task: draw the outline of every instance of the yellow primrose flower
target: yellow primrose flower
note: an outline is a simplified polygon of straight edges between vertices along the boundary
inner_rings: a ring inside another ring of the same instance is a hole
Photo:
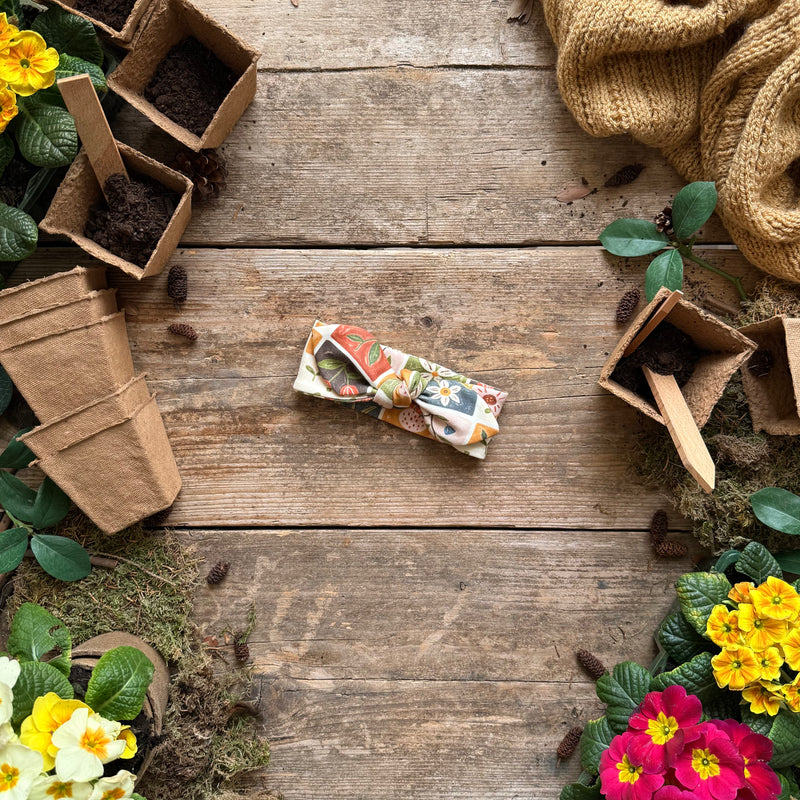
[[[18,114],[18,107],[16,103],[16,94],[10,89],[6,87],[0,87],[0,133],[4,132],[9,122]]]
[[[86,707],[75,710],[69,720],[59,727],[52,735],[52,742],[58,749],[55,759],[56,773],[61,780],[85,782],[98,778],[103,774],[103,765],[120,757],[126,748],[125,740],[118,739],[122,724],[103,718]]]
[[[23,96],[29,96],[40,90],[52,86],[55,80],[55,70],[59,63],[59,55],[55,49],[47,46],[42,36],[34,31],[25,30],[20,32],[12,40],[8,51],[0,55],[0,81],[7,83],[12,90]]]
[[[800,675],[798,675],[792,683],[783,685],[781,689],[788,706],[792,712],[796,712],[800,711],[800,686],[798,686],[798,681],[800,681]]]
[[[104,777],[97,781],[95,785],[91,796],[88,800],[126,800],[132,796],[134,789],[135,775],[125,770],[120,770],[114,777]]]
[[[749,592],[755,585],[751,582],[742,582],[735,584],[728,594],[729,599],[730,599],[737,603],[749,603]]]
[[[784,661],[777,647],[769,647],[764,650],[757,653],[756,656],[761,672],[760,679],[767,681],[777,681],[780,676],[780,669]]]
[[[774,690],[771,684],[763,681],[760,681],[755,684],[746,688],[742,692],[742,696],[745,701],[750,703],[750,711],[756,714],[766,713],[771,716],[775,716],[780,708],[781,692],[780,694]]]
[[[794,670],[800,670],[800,629],[793,628],[781,644],[781,646],[785,660],[789,667]]]
[[[126,746],[120,758],[129,759],[134,757],[138,751],[138,746],[136,736],[129,725],[122,725],[119,736],[116,738],[123,740]]]
[[[754,606],[750,605],[740,605],[738,621],[740,629],[744,632],[746,645],[757,651],[763,650],[768,647],[782,642],[788,636],[788,626],[787,622],[767,617],[761,617],[756,614]]]
[[[34,782],[27,800],[88,800],[93,790],[92,784],[88,782],[63,781],[54,775],[41,775]]]
[[[716,605],[712,611],[707,623],[706,633],[713,642],[722,648],[739,647],[743,641],[743,635],[738,624],[738,612],[730,611],[725,605]]]
[[[740,691],[750,684],[759,679],[761,671],[758,662],[750,648],[741,647],[724,650],[712,659],[712,665],[716,682],[721,689],[727,686],[732,690]]]
[[[26,800],[29,796],[32,784],[42,771],[42,755],[18,744],[10,744],[0,750],[0,792],[4,800]]]
[[[63,700],[57,694],[50,692],[43,696],[36,698],[31,715],[22,722],[20,732],[20,742],[43,755],[44,763],[44,771],[50,771],[55,765],[55,759],[58,749],[52,742],[52,734],[62,725],[70,719],[74,711],[81,708],[89,708],[86,704],[79,700]]]
[[[759,616],[779,620],[795,621],[800,613],[800,597],[793,587],[784,581],[773,576],[769,576],[765,583],[750,591],[750,600]]]
[[[8,23],[7,14],[2,12],[0,15],[0,54],[5,53],[9,48],[12,40],[19,32],[18,28]]]

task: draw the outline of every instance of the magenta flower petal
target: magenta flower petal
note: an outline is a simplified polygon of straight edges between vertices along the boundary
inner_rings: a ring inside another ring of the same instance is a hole
[[[658,790],[653,796],[653,800],[693,800],[694,796],[692,792],[686,791],[676,786],[669,785],[671,786],[665,786]]]
[[[724,729],[710,723],[701,723],[698,727],[700,736],[685,747],[684,751],[678,757],[675,769],[676,778],[700,800],[735,800],[739,789],[745,787],[744,760],[738,749]]]
[[[601,793],[609,800],[651,800],[653,793],[664,784],[664,776],[660,773],[653,774],[646,770],[633,742],[635,734],[627,732],[615,737],[606,751],[600,757],[600,777]]]

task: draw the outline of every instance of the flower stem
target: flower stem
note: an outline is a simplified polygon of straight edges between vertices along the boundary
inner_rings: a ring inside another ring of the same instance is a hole
[[[732,275],[694,255],[689,248],[683,247],[679,247],[678,249],[682,256],[717,275],[724,278],[733,284],[737,291],[741,300],[747,300],[747,296],[742,284],[740,278]]]

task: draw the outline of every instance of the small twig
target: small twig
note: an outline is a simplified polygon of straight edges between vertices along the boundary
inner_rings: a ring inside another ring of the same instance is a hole
[[[172,586],[177,589],[177,585],[172,581],[147,569],[140,564],[134,561],[121,556],[100,552],[95,552],[93,555],[116,560],[121,561],[136,567],[148,575],[164,582]]]
[[[724,278],[732,283],[735,287],[742,301],[747,301],[747,295],[739,277],[734,276],[694,255],[688,247],[681,245],[678,249],[682,256],[717,275]]]
[[[727,303],[712,296],[703,297],[703,302],[710,307],[714,308],[718,311],[733,317],[737,316],[739,312],[739,309]]]
[[[90,562],[93,566],[110,569],[114,569],[118,566],[119,562],[116,558],[111,558],[95,555],[90,555]]]

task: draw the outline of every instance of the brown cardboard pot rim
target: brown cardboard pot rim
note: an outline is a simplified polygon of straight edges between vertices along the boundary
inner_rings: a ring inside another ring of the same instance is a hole
[[[138,279],[160,273],[179,245],[181,237],[191,217],[191,198],[194,186],[188,177],[122,143],[116,141],[123,161],[130,172],[148,177],[180,195],[180,199],[147,264],[143,267],[128,261],[102,247],[83,233],[91,206],[100,199],[102,192],[84,149],[80,150],[57,189],[46,215],[38,225],[46,233],[65,235],[87,253],[100,261],[113,266]]]
[[[146,694],[143,712],[152,719],[154,734],[161,735],[169,694],[169,672],[166,662],[156,650],[139,637],[129,633],[120,631],[112,631],[91,638],[72,650],[72,664],[89,669],[93,669],[100,657],[110,650],[120,646],[129,646],[140,650],[154,665],[154,676]],[[137,780],[145,773],[153,758],[154,751],[152,747],[146,754],[137,774]]]
[[[39,310],[51,304],[50,298],[56,291],[63,300],[77,299],[92,291],[107,288],[105,276],[106,269],[103,265],[89,268],[78,266],[68,271],[58,272],[33,281],[28,281],[0,292],[0,316],[10,306],[9,318],[16,317]]]
[[[74,7],[74,0],[52,0],[58,5],[67,11],[88,21],[98,28],[107,39],[114,44],[124,47],[129,46],[145,13],[153,0],[136,0],[122,28],[118,30],[96,18],[82,12]]]
[[[124,321],[125,314],[124,310],[102,317],[101,319],[94,322],[78,324],[63,328],[45,332],[43,335],[35,335],[24,341],[11,347],[0,349],[0,353],[9,351],[13,351],[35,341],[59,337],[77,330],[93,328],[96,326],[107,326],[115,320],[121,317]]]

